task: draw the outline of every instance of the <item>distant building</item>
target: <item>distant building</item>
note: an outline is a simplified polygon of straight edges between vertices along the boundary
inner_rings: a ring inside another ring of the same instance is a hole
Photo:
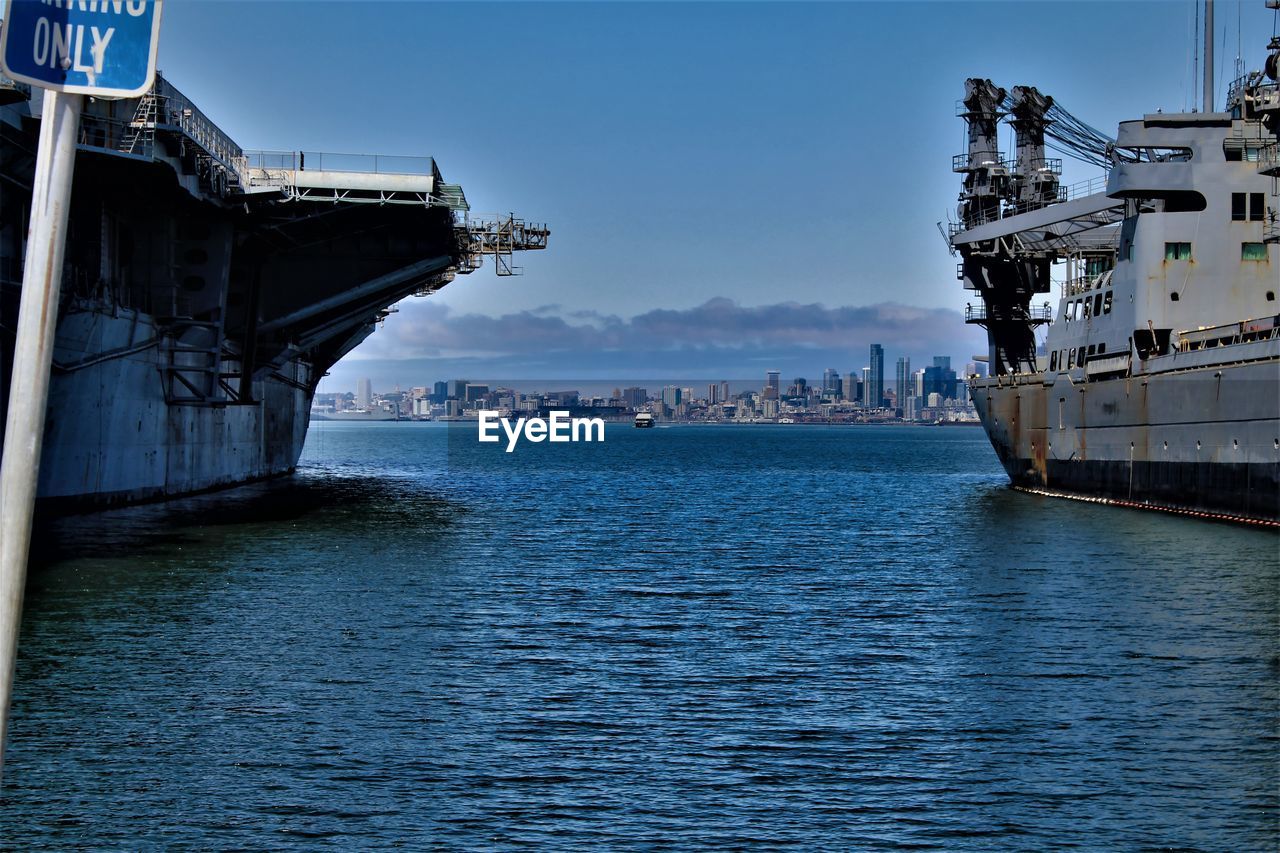
[[[373,399],[373,393],[371,379],[365,378],[358,381],[357,387],[356,400],[357,408],[364,409],[370,409]]]
[[[846,375],[844,380],[843,393],[843,398],[849,402],[855,402],[859,397],[859,379],[856,373],[851,372]]]
[[[864,367],[862,370],[862,377],[860,394],[860,398],[863,408],[872,408],[871,397],[872,382],[871,367]]]
[[[957,398],[957,379],[955,371],[950,368],[950,358],[946,356],[935,356],[933,366],[925,368],[922,395],[927,397],[935,392],[944,400]]]
[[[840,390],[839,385],[839,372],[834,368],[827,368],[823,374],[822,392],[824,396],[827,395],[838,396]]]
[[[714,405],[721,402],[719,395],[719,385],[713,382],[708,385],[707,394],[707,401],[709,405]]]
[[[669,408],[674,409],[682,402],[682,392],[679,387],[672,385],[664,388],[662,392],[662,401],[664,405]]]
[[[468,383],[467,379],[455,379],[448,381],[446,398],[451,399],[456,399],[460,400],[465,398],[465,390]]]
[[[634,387],[622,388],[622,401],[624,405],[632,409],[637,409],[643,407],[647,402],[648,396],[646,388]]]
[[[895,398],[895,406],[905,411],[905,400],[913,394],[911,386],[911,378],[910,359],[906,357],[901,357],[897,360],[896,369]]]
[[[766,374],[766,384],[764,390],[764,398],[777,400],[780,394],[780,371],[776,370],[769,370]]]
[[[877,344],[870,344],[870,389],[867,395],[870,408],[878,408],[883,405],[884,389],[884,357],[882,345]]]
[[[433,386],[433,391],[431,395],[431,399],[433,403],[440,404],[444,403],[448,396],[448,386],[446,382],[442,381],[436,381]]]
[[[721,381],[720,386],[720,399],[722,403],[726,403],[731,400],[730,393],[729,381]]]
[[[467,383],[465,387],[464,398],[465,402],[476,402],[481,400],[485,395],[489,393],[489,385],[481,383]]]

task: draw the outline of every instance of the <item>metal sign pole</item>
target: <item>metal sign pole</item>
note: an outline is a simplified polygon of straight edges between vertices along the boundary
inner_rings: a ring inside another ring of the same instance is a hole
[[[33,195],[0,474],[0,770],[2,766],[11,693],[13,684],[32,522],[44,428],[75,157],[75,146],[83,95],[46,90],[33,188]]]

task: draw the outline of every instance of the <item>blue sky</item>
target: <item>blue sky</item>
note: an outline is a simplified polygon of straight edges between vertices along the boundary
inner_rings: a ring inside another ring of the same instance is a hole
[[[396,334],[373,337],[334,372],[336,381],[368,369],[385,384],[399,359],[416,360],[396,382],[415,385],[475,362],[474,370],[516,368],[529,356],[491,339],[444,351],[425,338],[442,318],[508,321],[487,328],[492,334],[552,314],[572,327],[595,328],[665,309],[704,319],[698,307],[725,298],[743,310],[787,302],[833,310],[891,303],[925,311],[960,309],[966,300],[934,223],[954,207],[958,184],[949,159],[965,147],[954,107],[966,76],[989,76],[1002,86],[1031,83],[1104,132],[1146,111],[1182,109],[1190,91],[1191,2],[963,3],[496,3],[184,2],[167,4],[161,48],[161,69],[245,147],[435,155],[447,179],[462,183],[476,212],[510,211],[553,226],[551,250],[523,257],[524,277],[496,279],[488,269],[456,282],[430,301],[407,301],[387,325]],[[759,338],[752,356],[814,361],[808,372],[862,367],[870,340],[850,335],[846,352],[830,343],[808,346],[800,329],[787,356],[783,340]],[[889,354],[970,356],[977,340],[958,322],[953,334],[924,344],[915,337],[882,340]],[[1259,1],[1244,4],[1239,15],[1246,66],[1258,67],[1275,17]],[[1220,93],[1235,75],[1237,5],[1219,1]],[[593,354],[564,352],[560,370]],[[1083,166],[1066,175],[1069,182],[1097,174]],[[855,333],[877,335],[874,324]]]

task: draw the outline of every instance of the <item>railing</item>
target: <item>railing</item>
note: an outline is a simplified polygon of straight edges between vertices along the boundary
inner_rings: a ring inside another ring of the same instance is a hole
[[[978,159],[978,165],[972,168],[1011,168],[1011,162],[1003,159],[1000,151],[989,151],[985,152],[963,153],[952,156],[952,172],[961,172],[970,170],[969,164],[972,155],[983,159]]]
[[[958,118],[970,115],[992,115],[998,117],[1006,114],[999,105],[990,113],[985,113],[969,109],[963,100],[955,100],[955,114]]]
[[[1229,111],[1237,107],[1243,108],[1245,91],[1253,89],[1253,98],[1255,110],[1259,105],[1258,101],[1269,104],[1275,100],[1280,92],[1280,83],[1268,82],[1264,76],[1255,72],[1237,78],[1229,85],[1226,100],[1226,107]]]
[[[1053,315],[1052,307],[1047,302],[1040,306],[1032,306],[1025,308],[1021,306],[998,306],[989,310],[986,305],[966,305],[965,314],[965,323],[982,323],[990,321],[1001,321],[1035,323],[1047,323],[1052,321]]]
[[[1109,285],[1114,270],[1109,269],[1097,274],[1080,276],[1070,279],[1064,283],[1064,297],[1069,297],[1090,291],[1103,289]]]
[[[152,91],[157,100],[156,125],[175,127],[199,145],[207,153],[238,174],[243,167],[243,150],[223,131],[206,116],[189,99],[158,74]]]
[[[1002,220],[1027,211],[1019,211],[1011,200],[1006,199],[1006,203],[998,215],[985,215],[976,217],[970,222],[949,222],[946,231],[949,240],[954,241],[954,238],[965,231]],[[1104,175],[1067,186],[1058,187],[1058,203],[1105,192],[1108,176]],[[957,155],[957,158],[968,155]]]
[[[1107,174],[1059,188],[1059,201],[1067,201],[1097,194],[1105,191],[1108,178]]]
[[[1049,172],[1055,175],[1061,175],[1063,166],[1063,162],[1061,158],[1042,158],[1031,162],[1031,170],[1035,172]],[[1012,164],[1014,172],[1018,174],[1017,161],[1015,160]]]
[[[81,117],[77,138],[78,144],[119,152],[131,124],[129,120],[114,119],[84,112]]]
[[[436,175],[434,159],[429,156],[410,156],[299,151],[248,151],[244,153],[247,168],[270,170],[321,171],[399,175]]]
[[[1258,173],[1275,177],[1280,177],[1280,143],[1270,142],[1259,147],[1257,151]]]

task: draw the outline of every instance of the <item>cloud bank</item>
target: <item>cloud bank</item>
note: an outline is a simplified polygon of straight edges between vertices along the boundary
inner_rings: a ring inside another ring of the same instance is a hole
[[[499,315],[456,312],[440,302],[412,300],[401,303],[399,313],[331,371],[335,388],[367,375],[383,386],[421,384],[454,376],[477,378],[597,378],[722,376],[726,378],[756,377],[772,367],[797,376],[815,376],[828,366],[849,373],[867,364],[869,343],[884,345],[888,376],[897,357],[907,355],[918,369],[934,355],[950,355],[958,366],[986,347],[982,331],[964,325],[961,311],[916,307],[890,302],[866,306],[827,307],[816,303],[785,302],[746,307],[721,296],[686,310],[654,310],[629,318],[551,306]]]

